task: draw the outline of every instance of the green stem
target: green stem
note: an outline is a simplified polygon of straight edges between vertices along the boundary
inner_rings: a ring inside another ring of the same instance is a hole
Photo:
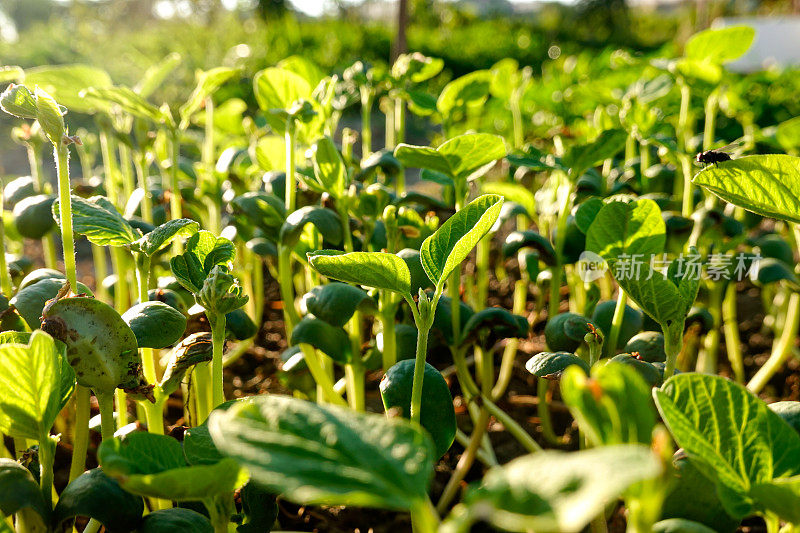
[[[362,86],[360,90],[361,96],[361,122],[362,160],[368,157],[372,151],[372,140],[371,117],[373,102],[373,95],[371,89]]]
[[[716,283],[711,289],[709,295],[708,310],[712,317],[713,321],[713,326],[706,336],[702,356],[698,361],[697,368],[698,372],[709,374],[716,374],[717,371],[720,335],[720,329],[722,325],[721,310],[725,287],[720,283]]]
[[[196,415],[197,419],[197,424],[203,423],[207,419],[211,409],[211,403],[212,373],[210,363],[201,363],[196,366],[193,372],[194,378]]]
[[[293,328],[299,321],[299,317],[295,307],[294,288],[292,279],[291,258],[291,249],[279,244],[278,255],[278,278],[281,297],[283,304],[285,327],[288,339],[290,338]]]
[[[172,130],[170,137],[171,158],[170,175],[170,187],[171,191],[170,200],[170,213],[171,219],[176,220],[182,218],[182,201],[179,183],[179,168],[180,146],[180,135],[178,130]],[[180,243],[177,238],[173,243],[173,248],[178,251],[180,250]]]
[[[132,166],[131,152],[127,145],[121,142],[118,146],[118,150],[121,170],[123,191],[125,198],[130,198],[134,191],[134,180]]]
[[[736,304],[736,284],[733,282],[728,282],[725,294],[722,311],[726,350],[736,381],[741,384],[744,384],[745,377],[740,335],[739,334]]]
[[[379,317],[382,328],[383,345],[382,354],[382,361],[384,372],[392,367],[396,362],[397,353],[396,342],[395,306],[390,300],[392,294],[388,291],[382,291],[379,297],[380,301],[380,310]]]
[[[67,279],[73,291],[77,291],[77,272],[72,221],[71,198],[71,193],[69,177],[69,155],[68,146],[62,143],[54,148],[58,178],[59,200],[59,214],[61,222],[61,232],[63,247],[65,268]]]
[[[411,519],[414,533],[436,533],[439,529],[440,519],[429,498],[426,497],[424,500],[417,501],[412,507],[411,512]]]
[[[488,423],[489,417],[489,411],[484,407],[482,407],[478,418],[475,424],[468,444],[464,452],[459,459],[455,469],[447,483],[437,504],[436,509],[440,514],[445,512],[460,488],[461,483],[472,466],[481,446],[482,439]]]
[[[103,282],[108,275],[106,257],[105,253],[106,248],[98,245],[93,244],[91,245],[93,262],[95,277],[95,298],[104,302],[109,303],[109,298]]]
[[[747,388],[754,393],[759,393],[774,375],[781,369],[791,356],[795,340],[797,336],[800,323],[800,294],[793,292],[790,297],[788,309],[785,322],[780,336],[778,340],[774,345],[770,356],[766,363],[760,368],[747,385]]]
[[[85,471],[85,463],[88,447],[90,408],[90,389],[78,384],[75,389],[75,417],[73,430],[72,443],[73,449],[69,477],[70,483]]]
[[[421,413],[422,393],[425,363],[426,363],[428,334],[431,327],[433,316],[435,312],[436,303],[438,303],[438,296],[434,296],[435,300],[431,304],[431,309],[426,317],[421,317],[419,311],[411,298],[406,296],[406,300],[410,307],[418,330],[415,362],[410,409],[410,417],[413,422],[420,423],[421,419]]]
[[[558,314],[560,303],[560,292],[563,264],[563,254],[566,230],[569,213],[571,209],[571,186],[567,183],[559,187],[564,196],[557,220],[557,226],[555,240],[556,263],[552,268],[552,275],[550,291],[550,298],[548,310],[548,319]]]
[[[115,431],[114,408],[113,393],[99,393],[95,390],[95,395],[98,401],[101,420],[101,433],[103,441],[113,438]]]
[[[706,100],[704,108],[705,115],[705,119],[703,137],[703,149],[707,150],[711,149],[714,143],[715,135],[715,127],[719,96],[718,89],[714,89]]]
[[[211,408],[213,409],[222,404],[225,400],[224,396],[223,375],[223,351],[225,336],[225,331],[226,319],[224,314],[220,313],[215,315],[211,314],[209,317],[212,333],[212,398],[212,403]]]
[[[394,99],[395,125],[396,132],[395,137],[395,143],[398,144],[403,143],[405,138],[406,108],[405,102],[402,98],[398,97]],[[399,189],[397,193],[402,194],[402,189]]]
[[[627,303],[627,296],[622,287],[619,287],[615,309],[609,334],[604,346],[606,357],[613,357],[617,350],[617,345]]]
[[[41,491],[47,508],[52,508],[53,480],[53,469],[55,458],[56,438],[50,436],[48,431],[44,431],[39,438],[40,485]]]
[[[309,370],[324,398],[329,403],[343,407],[347,407],[347,404],[341,396],[335,391],[333,382],[323,367],[315,349],[310,345],[302,343],[299,345]],[[323,398],[318,398],[319,402]]]
[[[537,396],[538,400],[537,407],[537,412],[539,419],[543,437],[552,445],[557,446],[561,444],[561,439],[555,434],[552,423],[548,402],[549,380],[540,377],[537,381]]]
[[[524,143],[523,124],[520,99],[521,101],[522,91],[520,90],[514,90],[509,103],[512,117],[513,132],[514,148],[520,149]]]
[[[203,174],[208,186],[207,190],[212,193],[204,196],[204,202],[207,208],[209,217],[209,229],[217,235],[222,230],[220,217],[221,209],[219,205],[218,184],[216,183],[215,164],[214,121],[214,106],[212,97],[208,96],[205,100],[205,120],[204,139],[202,149]]]
[[[542,450],[541,446],[517,423],[514,419],[486,397],[482,397],[483,404],[492,416],[505,427],[506,431],[513,437],[530,453],[534,453]]]
[[[147,173],[148,167],[147,155],[143,152],[136,158],[134,158],[134,164],[137,176],[138,183],[143,192],[141,203],[141,214],[144,221],[153,224],[152,202],[152,198],[149,186],[149,181]]]
[[[507,388],[513,373],[513,365],[516,358],[519,342],[518,338],[513,338],[507,340],[504,350],[498,375],[497,381],[492,391],[491,396],[494,401],[498,399],[503,395]],[[527,282],[524,278],[517,281],[515,284],[513,300],[513,314],[522,315],[525,311],[525,306],[527,302]]]
[[[682,345],[684,325],[684,320],[677,323],[673,322],[669,327],[662,327],[665,343],[666,363],[664,373],[664,381],[673,375],[678,358],[682,349]]]
[[[296,134],[294,130],[294,123],[291,118],[287,120],[285,135],[285,153],[286,165],[285,170],[286,174],[285,181],[285,206],[287,215],[292,213],[295,209],[296,192],[295,159]]]
[[[11,278],[6,259],[6,249],[7,251],[5,235],[4,203],[2,190],[0,193],[0,245],[2,246],[2,250],[0,250],[0,292],[8,298],[11,298],[13,291],[13,287]]]
[[[491,241],[491,234],[486,234],[478,243],[476,247],[476,283],[477,291],[475,311],[479,311],[485,308],[488,300],[489,272],[489,265]]]

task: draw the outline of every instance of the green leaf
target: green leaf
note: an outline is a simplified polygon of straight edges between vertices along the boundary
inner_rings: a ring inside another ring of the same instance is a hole
[[[48,300],[55,298],[66,283],[66,279],[62,275],[58,278],[50,278],[42,279],[37,282],[20,289],[16,295],[10,300],[10,304],[17,309],[29,328],[36,329],[40,327],[42,312]],[[78,281],[78,287],[74,290],[79,294],[83,293],[92,296],[91,290]]]
[[[795,117],[778,124],[776,130],[776,139],[785,150],[794,150],[800,147],[800,117]]]
[[[163,394],[169,395],[176,391],[186,373],[194,366],[202,362],[208,362],[212,360],[213,349],[210,332],[198,332],[188,336],[171,350],[164,374],[159,385]]]
[[[333,210],[318,206],[305,206],[295,211],[287,216],[285,221],[281,228],[279,238],[282,245],[292,248],[298,241],[306,224],[313,224],[325,240],[333,244],[339,244],[342,240],[342,224],[338,214]]]
[[[588,364],[585,360],[570,352],[540,352],[529,359],[526,363],[525,368],[532,374],[537,377],[553,380],[560,380],[567,369],[571,366],[576,366],[580,368],[584,374],[588,374],[590,369]]]
[[[292,72],[300,76],[307,81],[312,88],[317,86],[324,76],[320,69],[312,62],[306,58],[298,55],[294,55],[281,60],[277,65],[278,68]]]
[[[292,329],[290,344],[295,345],[303,343],[308,344],[321,351],[340,364],[349,364],[354,356],[348,335],[341,327],[337,327],[315,317],[305,317]]]
[[[98,459],[104,471],[110,476],[118,480],[126,491],[143,496],[170,499],[176,501],[193,501],[204,500],[238,489],[246,483],[248,476],[233,459],[225,459],[213,465],[187,466],[180,443],[171,437],[142,432],[128,434],[125,438],[115,438],[104,441],[98,449]]]
[[[568,453],[548,450],[514,459],[501,467],[494,467],[486,474],[480,486],[469,491],[463,504],[453,510],[450,523],[461,522],[461,528],[444,526],[442,531],[467,531],[464,526],[478,520],[485,520],[503,530],[519,532],[535,531],[539,533],[578,533],[612,501],[635,483],[659,476],[662,468],[655,454],[647,447],[640,445],[615,445]]]
[[[758,501],[762,503],[766,508],[786,521],[795,524],[800,523],[800,475],[787,478],[782,478],[776,479],[769,483],[763,483],[755,485],[752,490],[753,497]]]
[[[611,158],[624,148],[628,135],[626,131],[621,129],[603,131],[597,139],[591,143],[572,147],[565,155],[562,161],[570,170],[571,175],[576,178],[581,176],[585,171],[605,160]]]
[[[24,71],[21,67],[17,66],[2,66],[0,69],[0,83],[16,82],[24,78]]]
[[[226,67],[218,67],[205,71],[200,71],[196,74],[197,84],[194,90],[187,101],[180,107],[179,112],[181,118],[180,129],[187,129],[191,116],[200,109],[205,99],[209,96],[216,92],[219,87],[230,79],[238,72],[237,69]]]
[[[649,445],[652,440],[652,433],[656,423],[656,412],[650,400],[650,388],[634,370],[616,362],[594,366],[590,377],[582,370],[567,367],[561,379],[561,389],[562,397],[586,438],[593,446],[602,446],[614,444],[639,444]]]
[[[312,88],[308,81],[298,74],[287,69],[271,67],[258,72],[254,79],[254,88],[257,102],[262,110],[267,111],[274,109],[288,110],[299,99],[310,99],[312,94]]]
[[[52,96],[39,87],[36,87],[34,94],[36,99],[37,115],[37,119],[43,131],[53,145],[57,146],[61,144],[65,129],[63,117],[66,111],[60,106]]]
[[[173,52],[164,57],[162,60],[154,64],[147,69],[140,80],[134,88],[135,92],[144,98],[149,97],[163,82],[169,75],[180,63],[181,59],[181,55]]]
[[[346,176],[346,171],[344,162],[333,142],[329,137],[323,137],[314,144],[314,154],[313,158],[314,166],[314,173],[317,180],[324,188],[329,193],[338,198],[343,194]]]
[[[190,531],[194,533],[214,533],[214,528],[209,519],[205,516],[195,511],[189,509],[178,507],[163,509],[151,512],[141,520],[137,533],[180,533]]]
[[[100,468],[95,468],[84,473],[70,483],[60,495],[53,513],[53,523],[60,526],[64,521],[77,517],[84,517],[93,518],[105,526],[109,531],[122,532],[128,532],[136,529],[141,521],[144,510],[144,504],[142,498],[131,494],[122,489],[117,481],[108,476]]]
[[[776,478],[785,478],[800,475],[800,436],[762,401],[743,387],[723,377],[692,373],[674,376],[652,393],[663,418],[674,438],[706,477],[715,481],[718,494],[724,507],[732,516],[741,518],[754,512],[771,509],[771,499],[764,499],[755,486],[772,483]]]
[[[27,87],[20,85],[10,84],[0,96],[0,106],[6,113],[20,118],[36,120],[37,116],[36,101],[34,96]]]
[[[687,42],[685,48],[685,56],[693,60],[718,64],[723,64],[736,60],[749,50],[755,37],[755,30],[750,26],[732,26],[720,29],[707,29],[692,36]]]
[[[48,434],[58,414],[69,398],[75,385],[75,373],[64,358],[63,349],[59,349],[51,336],[44,332],[37,330],[31,336],[27,345],[9,343],[0,345],[0,360],[4,362],[0,367],[0,432],[16,438],[25,438],[38,441]]]
[[[137,252],[143,253],[148,256],[152,256],[167,246],[175,239],[188,237],[196,233],[199,229],[199,224],[193,220],[187,219],[171,220],[155,228],[155,229],[131,244],[131,250]]]
[[[102,88],[92,87],[82,92],[87,100],[95,103],[96,107],[103,107],[110,109],[117,107],[124,113],[159,124],[167,121],[171,119],[166,113],[154,105],[150,103],[141,96],[128,87],[120,86]]]
[[[233,261],[235,257],[235,247],[231,241],[223,237],[218,237],[209,231],[201,230],[191,236],[187,242],[184,253],[170,259],[170,266],[173,274],[181,285],[194,294],[198,294],[201,290],[206,279],[213,268],[218,265],[225,265]]]
[[[481,191],[486,194],[493,194],[503,196],[506,201],[513,202],[523,207],[527,213],[529,218],[535,217],[537,212],[534,194],[526,187],[518,183],[500,182],[490,182],[481,184]]]
[[[467,256],[477,244],[490,229],[499,215],[503,202],[503,198],[496,195],[484,195],[477,198],[452,216],[432,235],[425,240],[420,249],[422,265],[431,281],[440,289],[449,275]]]
[[[441,173],[459,182],[478,177],[491,167],[495,161],[504,158],[507,152],[503,138],[492,134],[464,134],[450,139],[434,150],[430,147],[401,144],[396,147],[394,155],[404,166],[427,169]]]
[[[742,157],[715,165],[710,165],[693,177],[693,183],[702,187],[728,202],[761,215],[791,222],[800,223],[800,158],[779,154]]]
[[[121,317],[128,324],[135,335],[140,348],[150,348],[161,349],[172,345],[182,337],[186,329],[187,321],[184,314],[165,303],[158,301],[146,301],[135,305],[127,310]]]
[[[666,238],[666,228],[657,204],[648,198],[629,203],[611,202],[603,206],[590,226],[586,239],[586,249],[599,254],[608,262],[617,281],[639,307],[664,327],[677,327],[687,315],[697,295],[700,280],[690,268],[684,268],[681,279],[677,279],[678,259],[672,263],[666,276],[660,271],[650,270],[651,258],[661,259]],[[635,261],[639,262],[641,267],[638,273],[632,268]]]
[[[379,252],[359,252],[343,253],[333,250],[323,250],[308,253],[308,260],[311,267],[321,274],[329,278],[356,284],[397,292],[405,296],[410,296],[411,275],[408,267],[403,259],[394,254]]]
[[[477,105],[485,101],[488,97],[493,75],[491,71],[487,70],[478,70],[458,78],[447,84],[442,91],[437,101],[437,108],[440,114],[446,117],[455,109],[471,105]]]
[[[402,510],[407,510],[427,499],[427,487],[433,471],[434,450],[430,439],[421,428],[401,419],[388,419],[381,415],[358,412],[326,405],[320,405],[284,396],[268,395],[256,397],[251,403],[235,405],[225,412],[213,411],[209,420],[209,429],[216,445],[223,454],[233,457],[249,470],[255,482],[293,501],[304,504],[351,505]]]
[[[71,197],[73,230],[78,234],[85,235],[90,242],[100,246],[124,246],[130,244],[139,239],[139,235],[111,203],[104,196],[96,196],[86,199],[73,195]],[[53,205],[52,212],[57,222],[61,225],[60,214],[60,203],[57,199]]]
[[[40,487],[28,469],[11,459],[5,458],[0,458],[0,518],[13,515],[23,509],[30,508],[41,517],[42,525],[49,523],[50,510],[44,501]]]
[[[80,96],[81,91],[90,87],[101,88],[112,87],[112,81],[109,75],[102,69],[88,65],[80,64],[62,65],[38,67],[25,70],[25,83],[31,87],[39,86],[48,92],[60,103],[74,112],[90,113],[95,110],[90,101]]]
[[[74,370],[79,384],[92,388],[95,393],[111,393],[117,388],[137,388],[141,383],[141,361],[138,354],[138,347],[134,333],[117,312],[107,304],[90,297],[68,297],[49,302],[43,312],[42,329],[67,346],[66,358],[70,365]]]
[[[334,326],[343,327],[350,319],[357,310],[371,314],[377,311],[375,300],[369,297],[367,293],[361,289],[344,283],[330,283],[315,287],[303,296],[301,303],[301,309],[304,313],[310,313],[317,317]]]

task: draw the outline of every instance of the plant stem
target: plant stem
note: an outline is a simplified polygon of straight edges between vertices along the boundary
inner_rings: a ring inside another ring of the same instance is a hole
[[[618,290],[617,300],[612,320],[612,322],[609,334],[604,346],[604,350],[606,357],[611,357],[616,353],[619,336],[627,303],[627,296],[621,286]]]
[[[760,368],[747,385],[748,390],[756,394],[760,392],[769,381],[786,362],[790,358],[800,324],[800,294],[793,292],[790,297],[786,319],[780,336],[778,340],[774,345],[770,356],[766,363]]]
[[[564,242],[568,218],[571,207],[571,186],[567,183],[559,186],[560,193],[564,196],[557,220],[557,226],[555,240],[556,263],[552,268],[552,275],[550,291],[550,299],[548,309],[548,320],[558,314],[560,303],[560,292],[563,264],[563,258]]]
[[[301,342],[299,345],[303,353],[308,368],[318,387],[327,402],[343,407],[347,407],[347,403],[334,389],[334,385],[329,375],[327,374],[320,361],[316,351],[312,346]],[[319,402],[323,398],[318,398]]]
[[[666,363],[664,373],[664,381],[673,375],[675,368],[676,362],[680,354],[682,347],[684,324],[684,320],[677,323],[673,322],[669,327],[662,327],[665,343]]]
[[[405,296],[406,301],[410,307],[418,330],[415,362],[410,409],[410,416],[411,420],[419,424],[421,420],[421,411],[422,393],[424,373],[427,353],[427,345],[428,337],[439,296],[435,294],[434,299],[430,304],[430,308],[425,317],[421,317],[420,311],[409,296]]]
[[[224,395],[223,376],[223,351],[225,336],[225,331],[226,319],[223,313],[209,315],[209,322],[211,326],[212,334],[212,400],[211,409],[214,409],[225,401]]]
[[[548,403],[549,381],[540,377],[537,381],[537,396],[538,400],[537,407],[537,412],[540,422],[543,437],[551,444],[557,446],[561,444],[561,440],[554,432]]]
[[[144,221],[153,224],[152,203],[152,198],[149,186],[149,182],[147,173],[148,165],[146,153],[140,153],[138,158],[134,158],[134,165],[136,172],[139,185],[143,192],[141,203],[141,214]]]
[[[101,433],[103,441],[114,438],[115,430],[114,410],[113,393],[99,393],[95,390],[95,395],[98,401],[101,419]]]
[[[105,251],[105,247],[91,244],[93,262],[95,277],[95,297],[100,300],[109,303],[109,297],[103,283],[108,274]]]
[[[211,365],[208,363],[202,363],[195,366],[193,373],[194,377],[196,416],[198,425],[204,422],[207,418],[211,410],[211,386],[212,378]]]
[[[411,517],[414,533],[435,533],[439,530],[440,518],[428,497],[418,502],[411,508]]]
[[[385,371],[392,367],[396,362],[397,353],[396,342],[395,305],[391,301],[391,293],[388,291],[381,291],[379,298],[380,302],[380,309],[379,318],[381,322],[383,342],[382,357],[383,370]]]
[[[69,155],[68,146],[62,143],[54,147],[54,155],[56,163],[58,178],[59,200],[59,214],[61,222],[61,230],[66,276],[72,290],[77,292],[77,272],[72,221],[71,198],[71,193],[69,177]]]
[[[292,279],[291,258],[291,249],[279,244],[278,251],[278,278],[281,298],[283,302],[284,319],[287,338],[290,338],[292,330],[299,320],[299,317],[295,308],[294,288]]]
[[[706,336],[702,355],[699,359],[697,365],[697,371],[702,373],[711,374],[715,374],[717,370],[720,334],[720,329],[722,325],[721,312],[725,287],[720,283],[716,283],[710,290],[709,295],[708,310],[713,319],[713,326]]]
[[[485,308],[488,300],[489,273],[489,265],[491,242],[491,234],[486,234],[478,243],[476,247],[476,281],[477,293],[475,303],[475,312],[479,311]]]
[[[216,179],[214,158],[215,154],[214,131],[214,106],[212,97],[208,96],[205,100],[205,122],[204,137],[201,154],[203,166],[203,174],[208,186],[207,189],[211,193],[204,195],[203,199],[208,211],[209,219],[209,229],[214,233],[218,235],[222,228],[221,225],[220,214],[221,210],[219,204],[219,187]]]
[[[72,443],[73,449],[69,477],[70,483],[85,471],[85,462],[88,446],[88,435],[89,431],[88,427],[90,416],[90,390],[86,387],[77,384],[75,390],[75,417],[73,430]]]
[[[52,508],[53,480],[53,469],[55,457],[56,438],[50,436],[48,431],[44,431],[39,439],[40,486],[43,497],[47,508]]]
[[[373,101],[373,95],[371,89],[364,87],[360,87],[361,101],[361,130],[362,152],[361,154],[362,160],[368,157],[372,151],[372,139],[371,116]]]
[[[4,206],[3,193],[4,192],[0,191],[0,245],[2,246],[2,250],[0,250],[0,292],[8,298],[12,297],[13,291],[13,287],[10,273],[8,269],[6,258],[6,249],[7,251],[5,236]]]
[[[482,397],[482,401],[489,413],[496,418],[514,438],[530,453],[534,453],[542,450],[541,446],[509,415],[486,397]]]
[[[738,326],[736,303],[736,284],[733,282],[728,282],[725,294],[722,311],[723,317],[723,325],[725,337],[725,343],[729,361],[733,370],[735,378],[738,383],[743,384],[745,379],[741,342]]]
[[[512,338],[506,341],[497,380],[491,394],[492,401],[496,401],[505,393],[513,373],[513,367],[516,357],[520,339]],[[525,306],[527,302],[527,281],[524,274],[523,279],[518,280],[515,284],[513,300],[513,307],[512,311],[514,314],[521,315],[525,312]]]
[[[287,215],[292,213],[295,209],[296,182],[295,171],[295,156],[296,134],[294,130],[294,123],[291,118],[287,120],[285,135],[285,170],[286,174],[285,179],[285,206]]]

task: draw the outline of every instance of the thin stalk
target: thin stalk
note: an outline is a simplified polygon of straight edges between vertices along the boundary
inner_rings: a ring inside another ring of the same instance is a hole
[[[403,143],[405,138],[406,118],[406,106],[405,102],[402,98],[398,97],[394,99],[395,125],[396,132],[395,135],[395,143],[398,144]]]
[[[127,145],[123,143],[118,143],[118,149],[122,179],[122,187],[124,196],[126,199],[132,197],[134,190],[134,179],[132,167],[132,161],[131,152]]]
[[[195,400],[197,423],[199,424],[205,421],[210,413],[212,400],[211,393],[212,372],[210,363],[203,363],[196,366],[193,372],[194,376],[193,383],[195,387]]]
[[[285,181],[285,206],[287,214],[291,213],[295,210],[296,182],[295,170],[296,172],[295,158],[296,134],[294,130],[294,122],[290,119],[287,120],[285,136],[285,153],[286,165],[285,170],[286,174]]]
[[[797,336],[800,323],[800,294],[793,292],[790,297],[785,323],[778,341],[774,345],[770,356],[765,364],[760,368],[747,385],[748,390],[756,394],[760,392],[769,381],[784,365],[791,356],[795,340]]]
[[[287,337],[290,337],[293,327],[299,320],[298,312],[295,308],[294,287],[292,279],[291,258],[291,250],[279,244],[278,257],[278,278],[281,298],[283,302],[284,320]]]
[[[488,300],[489,272],[489,265],[491,241],[491,234],[486,234],[478,243],[476,249],[476,282],[477,292],[475,310],[476,312],[485,308]]]
[[[122,247],[111,247],[110,252],[111,253],[112,267],[117,276],[116,284],[114,292],[114,307],[120,314],[125,312],[128,309],[130,301],[130,287],[128,281],[128,267],[127,263],[128,257]]]
[[[89,388],[77,384],[75,390],[75,417],[73,429],[72,442],[73,449],[69,477],[70,483],[85,471],[85,460],[88,448],[89,432],[88,428],[90,416],[90,392]]]
[[[724,296],[722,311],[726,350],[736,381],[741,384],[744,384],[745,377],[740,335],[739,334],[736,304],[736,283],[729,282]]]
[[[720,329],[722,325],[721,310],[725,287],[721,283],[717,283],[711,289],[709,295],[708,310],[713,319],[713,326],[706,336],[702,355],[699,359],[697,365],[697,371],[702,373],[711,374],[716,374],[717,369],[720,335]]]
[[[424,370],[426,361],[428,336],[438,299],[438,293],[431,303],[431,307],[425,317],[421,317],[419,310],[409,296],[405,296],[406,300],[410,307],[418,330],[415,362],[410,409],[410,417],[413,422],[420,423],[421,417],[421,410]]]
[[[149,223],[153,223],[152,200],[147,172],[148,168],[148,162],[146,153],[142,152],[137,158],[134,158],[134,165],[139,186],[143,191],[141,203],[141,214],[144,221]]]
[[[41,143],[37,142],[27,143],[27,152],[32,179],[36,185],[37,191],[42,194],[49,194],[51,189],[48,183],[44,182],[41,166]],[[50,232],[42,238],[42,242],[44,254],[45,266],[53,269],[57,269],[57,254],[53,235]]]
[[[103,282],[108,275],[106,257],[105,252],[106,248],[92,243],[91,245],[92,255],[95,277],[95,285],[94,290],[96,298],[104,302],[109,303],[109,296]]]
[[[719,93],[717,89],[714,89],[706,100],[704,108],[705,115],[705,119],[703,135],[703,149],[708,151],[712,147],[715,137],[716,116],[718,107],[719,97]]]
[[[537,396],[538,400],[537,407],[537,412],[539,419],[543,437],[551,444],[557,446],[561,444],[561,439],[555,433],[552,425],[552,421],[548,403],[549,380],[540,377],[537,381]]]
[[[429,498],[426,497],[424,500],[418,502],[412,506],[411,513],[411,519],[414,533],[435,533],[439,530],[440,520],[439,516]]]
[[[48,431],[44,431],[39,439],[40,486],[43,497],[47,508],[52,508],[53,482],[54,475],[53,470],[55,455],[56,441],[50,436]]]
[[[371,117],[373,101],[373,95],[371,90],[366,87],[361,87],[360,91],[361,95],[361,122],[362,160],[368,157],[372,151],[372,138]]]
[[[365,373],[363,361],[361,357],[361,313],[357,310],[350,319],[348,326],[351,345],[352,359],[351,363],[345,365],[345,375],[347,386],[347,390],[348,400],[352,408],[357,411],[365,411],[365,386],[364,381]]]
[[[113,394],[107,393],[94,393],[98,401],[101,419],[101,433],[103,441],[113,438],[115,432],[114,407]]]
[[[682,320],[680,323],[672,323],[672,325],[666,328],[662,328],[665,341],[665,345],[666,361],[664,373],[664,381],[673,375],[678,358],[681,352],[682,346],[684,324]]]
[[[176,220],[182,218],[182,201],[178,178],[180,147],[180,135],[177,129],[173,129],[170,135],[171,160],[170,171],[170,213],[171,219]],[[181,246],[179,239],[175,239],[172,246],[174,255],[179,255]]]
[[[507,339],[502,358],[497,380],[490,397],[495,401],[505,393],[513,373],[513,365],[516,358],[519,342],[517,338]],[[527,282],[524,277],[515,283],[512,313],[519,315],[524,313],[527,300]]]
[[[534,453],[542,450],[541,446],[509,415],[493,402],[486,397],[482,397],[482,401],[491,416],[494,416],[505,428],[508,433],[513,437],[530,453]]]
[[[347,407],[347,404],[341,396],[334,389],[334,384],[330,377],[326,372],[321,363],[316,350],[310,345],[303,343],[298,344],[304,355],[304,358],[308,367],[309,371],[317,384],[318,388],[323,394],[325,400],[329,403],[343,407]],[[318,398],[319,402],[323,398]]]
[[[7,251],[5,236],[4,205],[3,194],[0,190],[0,245],[2,246],[2,250],[0,250],[0,292],[7,297],[10,298],[13,293],[13,288],[11,276],[7,266],[6,255],[6,249]]]
[[[682,154],[678,157],[681,163],[681,167],[684,180],[684,184],[682,196],[682,216],[689,218],[693,210],[693,191],[691,157],[686,154]]]
[[[396,362],[397,353],[396,346],[396,342],[395,305],[389,301],[391,298],[389,291],[381,291],[379,298],[381,307],[379,317],[382,328],[383,345],[382,354],[382,361],[384,372],[392,367]]]
[[[156,402],[142,401],[140,403],[145,412],[145,417],[148,431],[157,434],[164,434],[163,409],[163,403],[165,399],[160,397],[156,388]],[[150,268],[151,259],[143,254],[137,254],[135,260],[139,302],[148,302],[148,295]],[[142,371],[145,378],[149,384],[158,384],[155,353],[152,348],[141,348]],[[118,394],[117,399],[118,416],[127,418],[127,413],[123,405],[118,404],[124,397]],[[124,422],[120,421],[121,427]]]
[[[225,400],[224,396],[223,375],[223,351],[225,336],[225,331],[226,319],[224,314],[220,313],[218,314],[209,316],[209,321],[211,326],[212,334],[212,403],[211,408],[213,409],[222,404]]]
[[[615,309],[612,319],[612,322],[608,338],[604,345],[606,357],[611,357],[616,353],[618,340],[622,324],[627,303],[627,296],[623,289],[619,287]]]
[[[443,491],[437,504],[436,509],[440,514],[445,512],[457,493],[463,480],[471,467],[481,448],[481,444],[489,419],[489,411],[484,407],[482,407],[478,418],[475,423],[469,442],[464,452],[460,457],[455,469]]]
[[[520,149],[524,143],[523,122],[520,102],[522,94],[522,90],[514,90],[512,93],[512,97],[509,101],[512,118],[513,132],[514,148]]]
[[[648,177],[646,175],[646,171],[651,167],[650,158],[650,150],[649,145],[645,142],[640,142],[640,170],[642,186],[645,192],[650,192],[650,185]]]
[[[61,223],[61,230],[66,276],[72,290],[77,290],[77,272],[72,221],[71,198],[71,193],[69,177],[69,155],[68,146],[62,143],[54,148],[58,179],[59,199],[59,212]]]
[[[114,138],[110,131],[110,126],[104,121],[99,121],[100,129],[99,139],[106,183],[106,194],[110,202],[117,206],[119,197],[117,186],[116,167],[116,160],[114,156],[114,149],[115,143]]]
[[[557,220],[557,226],[555,240],[556,264],[552,268],[552,275],[550,291],[550,299],[548,309],[548,319],[558,314],[560,303],[560,292],[563,264],[563,258],[564,242],[569,213],[571,209],[571,187],[567,184],[558,187],[561,189],[564,196]]]

